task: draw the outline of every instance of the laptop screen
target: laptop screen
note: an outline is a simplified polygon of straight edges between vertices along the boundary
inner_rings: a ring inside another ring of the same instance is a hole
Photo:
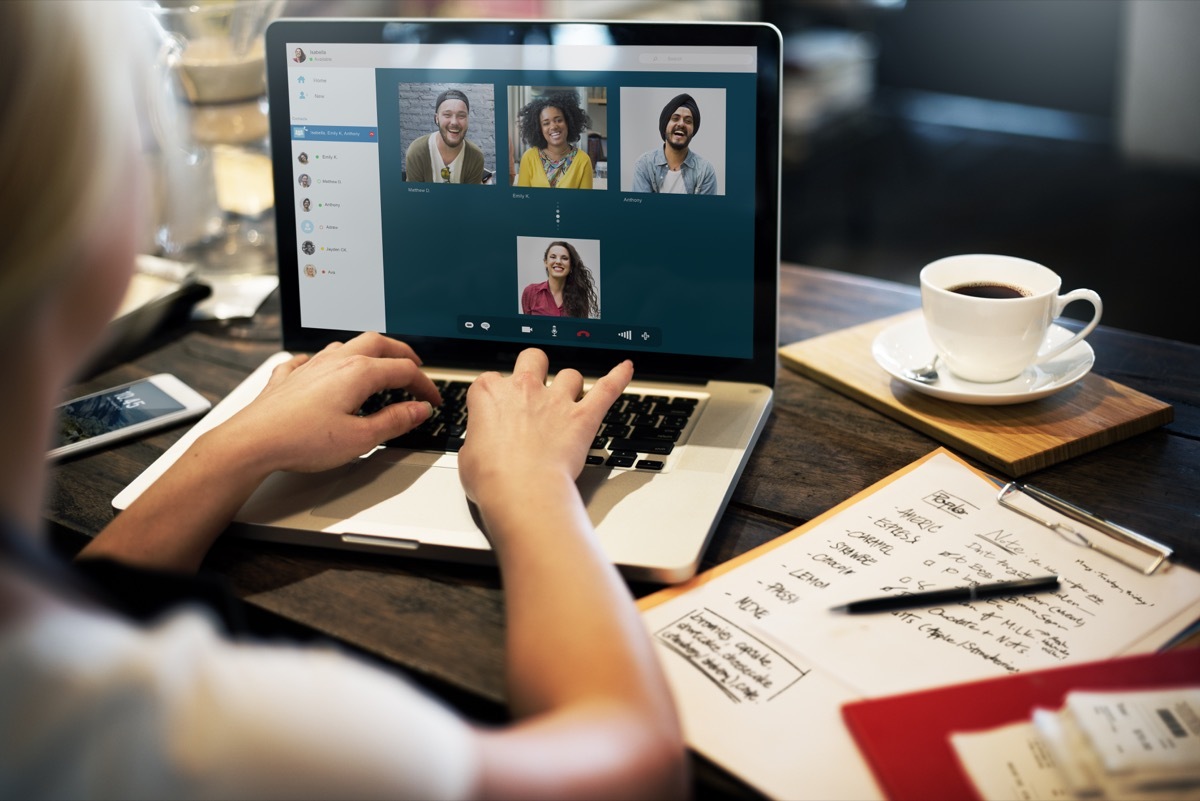
[[[429,363],[498,367],[522,346],[538,346],[576,366],[610,367],[616,357],[631,356],[641,372],[682,379],[728,377],[772,382],[776,337],[779,138],[778,34],[770,26],[282,20],[268,31],[268,63],[285,347],[304,350],[369,329],[407,339]]]

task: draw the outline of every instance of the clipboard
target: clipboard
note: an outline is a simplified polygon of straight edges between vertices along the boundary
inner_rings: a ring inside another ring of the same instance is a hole
[[[1135,570],[1113,558],[1107,542],[1066,517],[1065,522],[1105,547],[1092,547],[1042,523],[1058,515],[1027,491],[999,494],[1005,483],[939,447],[803,525],[691,579],[641,598],[638,605],[677,702],[689,746],[768,796],[793,799],[881,799],[885,796],[842,713],[844,706],[870,698],[940,689],[965,682],[1056,668],[1060,665],[1117,658],[1162,648],[1194,621],[1200,608],[1200,574],[1163,560],[1152,577],[1145,569],[1163,553],[1134,551]],[[831,608],[858,598],[997,581],[1048,572],[1063,575],[1063,592],[1037,600],[1029,596],[938,610],[914,610],[876,615],[840,615]],[[1038,523],[1006,506],[1027,501]],[[1064,624],[1052,631],[1046,619]]]
[[[989,729],[1029,719],[1035,707],[1060,708],[1068,692],[1080,690],[1135,690],[1200,684],[1200,649],[1183,649],[1174,651],[1113,659],[968,683],[932,690],[853,702],[842,707],[842,716],[890,801],[957,801],[980,798],[961,767],[949,738],[952,733]]]
[[[1095,550],[1147,575],[1151,575],[1167,564],[1174,551],[1170,547],[1139,533],[1101,517],[1045,491],[1021,482],[1014,481],[1003,485],[997,497],[998,503],[1048,528],[1074,544]]]

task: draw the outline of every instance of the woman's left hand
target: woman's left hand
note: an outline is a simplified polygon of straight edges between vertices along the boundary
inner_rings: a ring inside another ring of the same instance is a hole
[[[344,464],[381,443],[413,429],[429,418],[432,404],[441,404],[441,397],[434,383],[421,370],[419,357],[408,344],[374,333],[365,333],[345,343],[333,343],[312,357],[298,356],[276,368],[260,397],[211,434],[222,436],[234,435],[246,438],[264,458],[267,470],[314,472]],[[371,415],[361,416],[357,412],[371,395],[382,390],[404,388],[419,400],[389,405]]]

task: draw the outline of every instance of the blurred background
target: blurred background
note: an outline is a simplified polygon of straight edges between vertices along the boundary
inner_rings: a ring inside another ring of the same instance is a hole
[[[784,260],[899,281],[916,287],[919,268],[937,257],[968,252],[997,252],[1043,262],[1063,275],[1065,290],[1085,286],[1099,291],[1105,302],[1103,324],[1200,344],[1200,317],[1193,282],[1200,262],[1200,47],[1200,2],[1186,0],[288,0],[286,15],[769,21],[781,30],[785,43],[782,253]]]

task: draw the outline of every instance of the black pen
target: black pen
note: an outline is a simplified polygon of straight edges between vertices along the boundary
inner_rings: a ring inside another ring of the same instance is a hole
[[[1059,586],[1059,576],[1046,576],[1037,578],[922,592],[860,600],[832,608],[831,611],[853,614],[897,610],[947,603],[969,601],[992,597],[1021,595],[1056,590]]]

